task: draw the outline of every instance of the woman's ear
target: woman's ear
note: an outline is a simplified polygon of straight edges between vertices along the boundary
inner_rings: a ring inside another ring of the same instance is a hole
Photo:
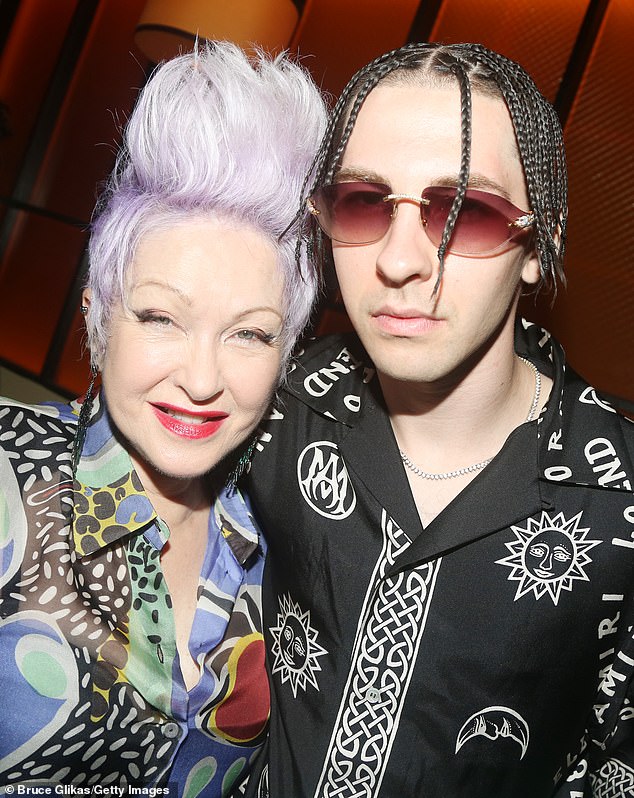
[[[84,288],[82,292],[80,309],[84,317],[87,313],[91,303],[92,292],[90,288]]]

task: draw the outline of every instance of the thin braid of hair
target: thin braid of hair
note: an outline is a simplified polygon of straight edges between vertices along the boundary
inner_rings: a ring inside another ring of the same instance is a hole
[[[558,244],[555,236],[563,225],[567,212],[565,169],[561,131],[553,110],[536,91],[530,92],[522,85],[520,98],[509,97],[507,103],[513,119],[512,103],[515,99],[526,120],[524,135],[518,133],[518,144],[524,168],[529,196],[536,221],[536,248],[539,256],[540,268],[544,281],[551,282],[556,290],[556,277],[563,278],[562,265],[564,238]],[[527,111],[527,103],[531,103]]]
[[[472,61],[484,68],[486,81],[496,85],[506,104],[514,126],[520,157],[525,174],[531,210],[535,215],[535,247],[538,257],[542,279],[545,284],[551,283],[556,293],[557,277],[564,281],[563,260],[567,214],[567,186],[565,156],[561,127],[554,109],[543,97],[532,80],[520,65],[479,45],[468,44],[458,47],[462,51],[468,51]]]
[[[371,71],[371,63],[357,73],[354,80],[349,83],[339,97],[333,109],[325,135],[316,157],[316,169],[313,183],[313,187],[324,182],[328,169],[327,165],[331,157],[331,152],[334,138],[339,129],[339,124],[345,110],[349,104],[351,96],[355,94],[359,85]]]
[[[550,277],[556,268],[557,251],[553,233],[557,226],[557,219],[553,217],[551,197],[542,197],[542,210],[537,221],[540,234],[538,238],[540,261]],[[538,187],[548,186],[547,174],[555,174],[556,167],[552,154],[547,158],[538,158],[536,166],[539,171],[536,182]],[[543,141],[539,141],[540,138],[547,138],[543,132],[549,128],[549,122],[543,107],[538,106],[537,112],[541,119],[541,123],[538,127],[538,141],[537,151],[541,152],[545,149]]]
[[[536,233],[536,245],[543,281],[552,281],[556,288],[556,276],[564,277],[561,268],[563,240],[558,247],[554,237],[567,213],[567,205],[565,185],[565,169],[560,128],[553,110],[545,101],[532,82],[527,80],[525,71],[510,61],[507,70],[501,69],[499,64],[494,63],[497,82],[509,110],[515,129],[532,209],[535,215]],[[485,53],[483,60],[490,61]]]
[[[319,148],[304,179],[300,193],[301,203],[296,214],[277,240],[281,240],[291,229],[306,217],[306,200],[312,193],[316,186],[332,180],[332,176],[349,138],[360,107],[363,101],[355,102],[339,146],[337,154],[333,159],[329,157],[334,137],[337,132],[342,115],[357,87],[366,75],[371,73],[377,66],[381,67],[389,62],[399,50],[394,50],[379,57],[358,72],[354,80],[349,83],[336,102],[331,113],[330,120]],[[323,252],[323,237],[317,225],[313,225],[307,241],[311,263],[320,262]],[[399,64],[383,71],[370,85],[362,87],[363,100],[382,78],[386,74]],[[302,237],[298,236],[295,246],[295,257],[298,265],[301,261]],[[334,164],[328,171],[329,180],[324,173],[329,161]]]
[[[316,156],[311,192],[318,186],[331,183],[338,165],[345,150],[361,107],[369,94],[387,74],[395,70],[411,64],[415,61],[421,49],[420,45],[412,44],[398,50],[394,50],[381,56],[361,69],[343,91],[334,107],[328,127],[319,151]],[[309,255],[312,262],[318,264],[322,262],[324,251],[324,235],[313,219],[311,231],[308,238]],[[347,121],[339,139],[339,143],[334,153],[332,150],[335,137],[340,128],[341,117],[350,108]],[[302,214],[305,209],[301,208],[298,215]],[[299,247],[295,252],[299,256]]]
[[[518,87],[516,80],[510,79],[503,72],[499,78],[499,85],[513,122],[525,176],[530,205],[535,218],[535,227],[536,231],[535,242],[541,273],[544,280],[548,280],[552,273],[552,252],[547,243],[550,238],[551,215],[549,198],[544,196],[543,186],[550,181],[544,181],[544,170],[549,167],[542,156],[545,150],[541,124],[535,125],[534,120],[543,117],[543,106],[536,99],[530,86],[522,85]]]
[[[564,281],[563,266],[563,258],[565,250],[565,222],[568,212],[568,206],[565,153],[562,130],[554,108],[540,103],[545,118],[543,128],[548,130],[554,146],[547,148],[550,153],[549,162],[543,164],[542,180],[540,182],[550,188],[547,207],[551,213],[549,229],[549,246],[553,254],[555,271],[553,277],[559,276]],[[558,232],[560,238],[558,246],[553,235]],[[553,217],[551,209],[559,209]]]
[[[542,200],[536,170],[537,152],[535,146],[536,142],[530,123],[531,115],[527,108],[528,103],[532,107],[530,87],[522,86],[518,87],[517,81],[512,74],[507,74],[504,62],[500,63],[492,62],[485,53],[482,59],[493,72],[496,83],[509,111],[513,124],[524,171],[531,210],[541,219]]]
[[[567,210],[566,171],[561,129],[553,108],[544,99],[522,68],[510,60],[502,58],[479,47],[478,59],[491,73],[508,108],[514,127],[521,160],[525,175],[530,205],[535,217],[535,244],[542,278],[545,283],[551,283],[556,291],[557,277],[564,279],[562,266]],[[554,237],[558,231],[560,235],[559,245]]]
[[[328,169],[325,175],[326,182],[331,182],[347,145],[361,108],[367,97],[383,78],[401,65],[400,61],[382,63],[378,65],[374,65],[367,78],[361,84],[352,103],[348,117],[337,148],[330,159]],[[366,78],[364,74],[360,74],[360,79]],[[344,112],[342,108],[340,114]]]
[[[421,54],[421,51],[432,50],[434,45],[411,43],[403,47],[393,50],[377,58],[358,71],[351,82],[347,85],[334,106],[326,134],[316,158],[317,165],[314,177],[313,190],[318,185],[331,181],[348,142],[361,107],[368,95],[389,73],[401,68],[415,65]],[[332,152],[333,139],[339,131],[341,119],[349,107],[350,111],[336,151]]]
[[[349,83],[338,99],[334,107],[322,142],[313,162],[313,167],[308,174],[302,188],[301,197],[301,204],[295,219],[304,218],[307,198],[311,195],[317,186],[322,185],[326,182],[325,175],[335,135],[338,131],[340,119],[352,93],[353,93],[364,74],[364,69],[357,74],[355,81]],[[324,252],[324,237],[319,225],[311,218],[307,243],[309,259],[313,265],[322,263]],[[300,236],[296,244],[295,252],[297,261],[299,264],[302,242]],[[310,181],[311,188],[307,189]]]
[[[521,162],[524,170],[531,211],[535,214],[534,245],[538,257],[543,284],[551,283],[556,290],[557,277],[564,279],[562,262],[564,249],[567,212],[566,168],[561,128],[553,108],[542,96],[527,73],[516,63],[478,44],[446,45],[412,43],[379,57],[358,72],[343,92],[335,106],[327,132],[317,157],[311,192],[321,185],[331,182],[344,152],[363,102],[375,86],[388,74],[400,68],[413,69],[430,62],[432,72],[447,71],[456,60],[461,62],[462,70],[452,70],[459,81],[462,74],[477,91],[480,83],[494,87],[506,104],[514,127]],[[311,259],[319,265],[326,252],[323,234],[312,216],[309,243]],[[447,224],[442,238],[447,237],[444,251],[439,251],[439,261],[443,257],[439,271],[441,276],[446,251],[455,220],[450,231]],[[345,127],[341,130],[342,118],[350,108]],[[465,175],[461,164],[459,189]],[[463,113],[461,135],[464,136],[465,119]],[[439,289],[438,281],[433,293]]]
[[[438,274],[431,296],[435,297],[440,287],[444,273],[445,258],[448,246],[466,193],[470,171],[471,141],[472,135],[472,115],[471,88],[469,78],[461,62],[457,60],[451,64],[450,70],[455,74],[459,84],[461,100],[461,158],[457,190],[445,224],[440,244],[437,252],[439,261]]]

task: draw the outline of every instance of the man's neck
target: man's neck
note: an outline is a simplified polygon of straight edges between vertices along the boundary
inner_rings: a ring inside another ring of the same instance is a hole
[[[494,456],[504,443],[510,432],[526,420],[535,396],[536,381],[534,371],[511,351],[504,357],[484,357],[462,374],[453,378],[447,378],[441,383],[399,383],[379,374],[381,386],[399,448],[415,463],[426,471],[433,472],[451,471]],[[540,409],[550,386],[545,384],[541,391]]]
[[[427,526],[451,503],[501,449],[510,433],[530,416],[537,417],[552,387],[551,380],[540,374],[538,392],[535,370],[509,350],[507,356],[495,360],[484,358],[450,384],[397,384],[379,375],[399,450],[408,458],[409,464],[405,470],[422,525]],[[443,478],[429,478],[433,474]]]

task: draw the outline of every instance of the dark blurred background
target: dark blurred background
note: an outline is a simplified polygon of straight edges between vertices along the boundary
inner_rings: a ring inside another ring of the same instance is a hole
[[[14,396],[29,387],[42,394],[76,395],[85,391],[89,367],[82,345],[79,297],[84,274],[87,228],[99,186],[112,167],[122,125],[156,61],[190,48],[195,36],[232,39],[245,46],[254,41],[273,51],[286,48],[298,54],[323,90],[336,96],[353,72],[375,56],[410,41],[478,41],[520,62],[533,76],[542,91],[554,104],[564,125],[571,184],[567,263],[568,285],[552,306],[549,298],[526,302],[523,314],[545,325],[564,343],[571,365],[630,412],[634,407],[634,369],[632,319],[634,312],[634,273],[629,243],[634,227],[634,0],[304,0],[0,0],[0,392]],[[335,295],[325,301],[315,326],[321,333],[347,324]]]

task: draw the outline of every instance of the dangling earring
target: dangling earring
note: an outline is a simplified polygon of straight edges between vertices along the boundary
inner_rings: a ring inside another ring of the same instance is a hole
[[[94,400],[93,393],[95,382],[98,375],[97,367],[91,363],[91,379],[82,404],[80,409],[77,428],[74,439],[72,452],[73,474],[75,474],[81,454],[89,421],[91,414]]]
[[[230,493],[234,493],[237,488],[237,482],[249,468],[251,459],[254,451],[257,444],[258,438],[255,437],[240,457],[236,465],[229,475],[227,481],[227,486]]]

